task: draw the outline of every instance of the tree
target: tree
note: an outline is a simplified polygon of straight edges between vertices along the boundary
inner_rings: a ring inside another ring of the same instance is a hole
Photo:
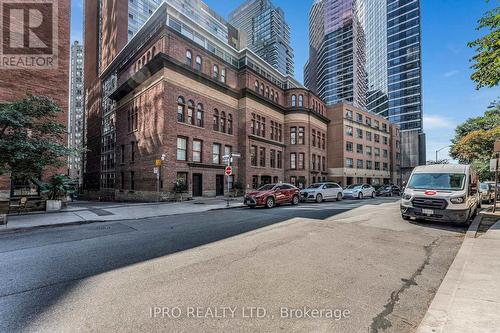
[[[453,144],[450,151],[450,156],[458,160],[462,163],[469,163],[473,165],[479,173],[481,179],[491,179],[492,175],[489,171],[489,161],[493,155],[493,150],[494,142],[500,138],[500,102],[493,102],[483,116],[468,119],[467,121],[457,127],[455,131],[455,136],[452,140]]]
[[[476,54],[471,60],[475,63],[470,67],[475,71],[470,78],[477,83],[477,89],[484,87],[495,87],[500,81],[500,6],[492,10],[487,12],[478,22],[477,30],[484,29],[489,30],[489,33],[483,37],[469,43],[468,46],[476,49]]]
[[[40,96],[28,95],[24,98],[11,103],[0,104],[0,174],[10,173],[14,178],[27,180],[40,177],[43,171],[49,166],[58,167],[64,165],[65,161],[62,157],[68,156],[71,151],[65,147],[64,136],[67,128],[56,120],[63,111],[52,101],[46,97]]]

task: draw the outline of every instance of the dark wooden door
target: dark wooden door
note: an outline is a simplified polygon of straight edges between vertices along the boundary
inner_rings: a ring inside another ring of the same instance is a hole
[[[198,197],[202,196],[203,190],[202,179],[202,175],[200,174],[193,174],[193,180],[192,184],[193,188],[193,197]]]
[[[216,195],[219,196],[223,196],[224,194],[224,176],[222,175],[216,175]]]

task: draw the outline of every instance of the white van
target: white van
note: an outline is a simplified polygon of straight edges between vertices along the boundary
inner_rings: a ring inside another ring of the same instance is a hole
[[[401,207],[401,212],[403,219],[408,220],[412,218],[425,220],[449,222],[469,225],[472,217],[476,214],[481,206],[480,195],[478,189],[479,180],[476,174],[470,165],[456,165],[449,164],[445,165],[437,165],[419,166],[414,169],[402,196]]]

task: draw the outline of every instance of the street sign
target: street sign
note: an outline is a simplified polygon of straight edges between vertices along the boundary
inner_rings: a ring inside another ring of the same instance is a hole
[[[157,167],[153,168],[153,170],[154,174],[158,175],[159,173],[159,169],[160,168]]]
[[[500,163],[499,159],[491,159],[490,162],[490,171],[493,172],[498,171],[498,167],[500,164]]]
[[[227,176],[231,176],[232,174],[232,168],[231,166],[227,166],[225,169],[225,175]]]
[[[166,154],[162,154],[161,157],[161,161],[165,161],[166,157]]]
[[[155,166],[157,167],[161,167],[162,163],[162,160],[155,160]]]
[[[241,154],[239,153],[232,153],[231,156],[232,157],[240,158],[241,156]]]

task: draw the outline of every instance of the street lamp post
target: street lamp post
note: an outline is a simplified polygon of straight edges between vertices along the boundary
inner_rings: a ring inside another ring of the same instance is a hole
[[[437,150],[436,149],[435,156],[436,154],[435,159],[436,164],[438,161],[438,153],[443,150],[451,146],[449,145],[447,146],[446,146]]]

